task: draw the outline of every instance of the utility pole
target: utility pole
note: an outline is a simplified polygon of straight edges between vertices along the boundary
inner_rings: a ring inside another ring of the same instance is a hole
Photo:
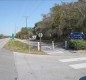
[[[30,52],[30,32],[28,31],[29,41],[28,40],[29,47],[29,54]],[[28,17],[28,16],[25,16],[26,22],[26,26],[28,30],[27,23]],[[28,37],[26,38],[28,39]]]
[[[17,28],[15,23],[15,39],[16,37],[16,29],[17,31],[16,27]]]
[[[26,25],[25,23],[26,26],[24,27],[27,27],[27,24],[28,16],[24,16],[25,18]]]

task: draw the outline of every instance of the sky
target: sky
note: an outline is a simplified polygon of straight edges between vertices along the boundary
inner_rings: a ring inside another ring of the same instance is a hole
[[[42,14],[46,14],[50,12],[50,8],[51,8],[56,4],[60,4],[62,2],[73,2],[78,0],[0,0],[0,34],[8,35],[12,35],[10,34],[20,31],[21,28],[26,26],[26,21],[25,16],[27,16],[27,26],[30,27],[34,27],[35,23],[41,20],[42,20]]]

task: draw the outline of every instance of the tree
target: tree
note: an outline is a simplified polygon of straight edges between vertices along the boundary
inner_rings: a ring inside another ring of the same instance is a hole
[[[4,38],[4,35],[2,34],[0,34],[0,39]]]
[[[26,28],[28,27],[23,27],[20,32],[19,31],[16,35],[16,38],[27,39],[30,37],[31,37],[32,33],[30,31],[31,29]]]
[[[77,0],[80,2],[86,2],[86,0]]]
[[[38,22],[37,24],[36,22],[34,29],[36,34],[37,33],[41,32],[43,33],[45,38],[43,39],[47,39],[49,37],[53,38],[51,39],[56,39],[56,40],[68,38],[68,34],[69,36],[71,32],[82,32],[86,33],[86,3],[84,1],[86,0],[79,0],[78,2],[68,3],[63,3],[60,5],[58,5],[58,4],[54,6],[51,8],[51,12],[48,14],[43,15],[43,20]]]

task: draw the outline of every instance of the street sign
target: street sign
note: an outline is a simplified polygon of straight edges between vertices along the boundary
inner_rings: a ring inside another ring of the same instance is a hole
[[[44,34],[40,33],[39,32],[38,37],[43,37],[43,35]]]
[[[14,34],[13,33],[11,37],[12,39],[13,41],[15,37],[14,38]]]
[[[78,32],[73,32],[75,33],[71,33],[69,37],[71,38],[69,39],[76,39],[83,40],[85,36],[84,35],[82,31],[82,33]]]

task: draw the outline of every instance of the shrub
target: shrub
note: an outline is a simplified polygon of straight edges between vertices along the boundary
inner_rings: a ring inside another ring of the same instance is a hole
[[[69,43],[68,44],[69,48],[77,50],[86,50],[86,41],[82,40],[71,40],[67,42]]]

